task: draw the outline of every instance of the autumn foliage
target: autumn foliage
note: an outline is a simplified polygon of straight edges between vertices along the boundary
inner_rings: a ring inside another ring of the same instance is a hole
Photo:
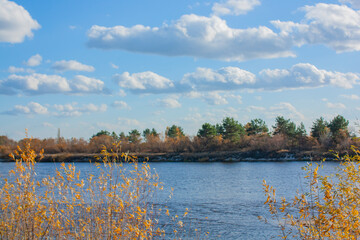
[[[172,227],[171,234],[176,238],[178,233],[183,229],[184,223],[178,216],[174,217],[166,223],[159,223],[159,217],[164,216],[170,218],[169,210],[164,206],[156,205],[156,193],[163,189],[163,185],[159,182],[158,175],[154,173],[146,162],[138,163],[135,157],[114,151],[108,151],[103,147],[99,161],[92,166],[100,172],[96,175],[85,175],[76,169],[75,165],[62,163],[54,173],[43,179],[39,179],[36,174],[36,162],[37,154],[32,148],[30,139],[25,139],[22,148],[18,147],[12,157],[15,162],[15,168],[10,171],[8,176],[2,179],[0,191],[0,239],[143,239],[164,238],[166,232],[164,226],[170,223]],[[189,212],[185,211],[182,216],[186,216]],[[114,146],[116,150],[118,146]]]
[[[302,188],[309,190],[300,192],[290,201],[284,198],[276,199],[276,191],[274,187],[270,186],[264,181],[263,183],[266,199],[265,203],[268,207],[272,217],[277,223],[283,239],[359,239],[360,235],[360,151],[354,147],[355,154],[351,156],[347,155],[340,159],[341,163],[334,176],[321,176],[318,172],[322,164],[310,163],[305,167],[307,183],[307,187]]]

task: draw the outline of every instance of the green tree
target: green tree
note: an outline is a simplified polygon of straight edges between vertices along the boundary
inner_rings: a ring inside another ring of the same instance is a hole
[[[122,141],[127,141],[128,139],[125,134],[126,133],[122,132],[119,134],[119,140]]]
[[[227,117],[225,119],[224,118],[222,123],[223,131],[223,135],[224,139],[227,139],[233,142],[235,142],[239,140],[244,134],[245,136],[245,130],[243,126],[237,121],[233,118]]]
[[[180,126],[172,125],[171,127],[167,127],[166,131],[165,133],[167,137],[171,138],[175,138],[184,137],[185,135],[182,128]]]
[[[305,127],[303,123],[301,122],[299,126],[297,126],[295,134],[297,138],[306,137],[307,135]]]
[[[215,126],[216,130],[216,134],[219,135],[223,135],[224,133],[224,129],[222,125],[223,124],[218,124],[218,122]]]
[[[92,138],[96,136],[100,136],[105,135],[110,136],[110,132],[106,130],[102,130],[92,136]]]
[[[130,131],[128,135],[128,141],[131,143],[139,143],[141,140],[141,136],[140,132],[136,129],[134,129]]]
[[[344,132],[348,133],[348,129],[349,121],[344,118],[343,116],[339,115],[337,115],[328,125],[333,136],[334,137],[335,137],[341,133],[339,132]]]
[[[215,126],[210,124],[211,123],[204,123],[202,126],[202,128],[198,130],[197,136],[201,138],[205,138],[210,139],[216,136],[217,135],[217,131]]]
[[[147,130],[146,128],[143,132],[143,136],[147,142],[148,140],[149,142],[150,137],[152,139],[157,138],[159,137],[159,133],[157,133],[157,132],[153,127],[151,131],[148,127]]]
[[[111,134],[111,136],[115,141],[119,141],[120,139],[120,137],[113,131]]]
[[[267,126],[266,125],[265,121],[264,121],[261,119],[257,118],[252,120],[248,123],[245,126],[245,128],[247,135],[256,135],[261,134],[268,133],[269,130]]]
[[[318,140],[320,140],[320,137],[327,133],[329,131],[328,126],[329,125],[327,121],[322,117],[321,117],[317,119],[316,119],[312,126],[311,131],[311,136],[317,139]]]
[[[282,116],[278,116],[275,121],[275,125],[273,126],[274,130],[273,135],[282,134],[289,137],[295,137],[296,135],[296,124],[289,119],[286,119]]]

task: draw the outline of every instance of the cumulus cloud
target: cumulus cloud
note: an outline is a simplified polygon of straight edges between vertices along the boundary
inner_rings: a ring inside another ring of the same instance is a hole
[[[264,114],[266,118],[273,119],[277,117],[278,116],[284,116],[287,118],[294,119],[302,121],[305,119],[304,115],[294,107],[291,103],[287,102],[280,102],[282,103],[275,104],[272,106],[266,108],[261,106],[250,106],[245,109],[249,112],[258,112]]]
[[[26,37],[33,38],[33,30],[37,30],[41,27],[37,21],[32,18],[28,11],[21,6],[12,1],[4,0],[0,0],[0,42],[19,43],[23,42]]]
[[[335,109],[344,109],[347,107],[343,104],[341,103],[335,103],[327,102],[326,105],[328,108]]]
[[[291,103],[285,102],[283,102],[270,107],[270,111],[272,111],[277,115],[281,115],[281,114],[289,116],[291,118],[297,118],[302,120],[305,119],[304,115],[297,110]]]
[[[180,108],[181,106],[182,105],[178,102],[177,98],[173,97],[169,97],[169,98],[160,99],[159,98],[158,103],[161,107],[170,108]]]
[[[359,74],[353,73],[345,73],[322,70],[317,68],[313,65],[308,63],[300,63],[294,65],[289,69],[265,69],[260,72],[259,75],[258,87],[268,89],[298,88],[305,87],[317,87],[329,85],[345,88],[352,88],[354,84],[359,84],[360,79]]]
[[[340,0],[340,2],[346,4],[344,3],[348,3],[354,8],[355,8],[359,9],[360,7],[360,1],[358,0]]]
[[[50,75],[34,73],[30,75],[19,75],[13,74],[9,76],[6,80],[0,83],[0,89],[6,90],[10,93],[14,94],[19,92],[23,92],[27,94],[40,94],[49,93],[70,92],[71,90],[68,81],[64,78],[60,76],[56,75]]]
[[[100,80],[80,75],[75,76],[73,80],[70,81],[63,77],[58,75],[50,75],[35,73],[28,75],[19,75],[13,74],[3,81],[0,82],[0,94],[11,94],[24,93],[30,95],[34,95],[54,93],[66,93],[70,94],[87,93],[104,93],[108,91],[108,90],[104,88],[104,83]]]
[[[120,109],[131,109],[126,102],[122,101],[114,101],[112,105],[114,107]]]
[[[9,111],[3,112],[3,114],[14,115],[40,115],[48,114],[49,113],[47,108],[44,106],[36,102],[31,102],[26,105],[15,105],[13,109]]]
[[[98,79],[94,78],[87,77],[82,75],[76,75],[72,81],[70,83],[73,92],[78,93],[100,93],[105,91],[104,84],[104,82]]]
[[[33,67],[36,66],[40,65],[42,61],[42,56],[38,54],[31,56],[25,63],[25,65]]]
[[[128,128],[133,128],[139,126],[141,126],[141,124],[138,120],[129,118],[120,117],[117,119],[120,126],[125,126],[123,127],[130,129]]]
[[[355,94],[350,94],[352,95],[340,95],[341,97],[352,100],[359,100],[360,98],[359,96]]]
[[[62,60],[54,63],[52,67],[54,69],[57,71],[65,72],[66,71],[81,71],[92,72],[96,69],[92,66],[83,64],[77,61],[73,60],[65,61],[67,60]]]
[[[215,3],[212,8],[212,12],[213,11],[215,15],[238,15],[245,14],[250,11],[254,9],[254,7],[255,7],[261,4],[259,0],[229,0],[219,3]]]
[[[290,50],[292,46],[292,42],[285,37],[274,32],[268,27],[262,26],[255,28],[239,29],[231,28],[227,25],[226,21],[216,16],[206,17],[192,14],[183,16],[169,25],[164,24],[160,27],[151,27],[140,25],[129,27],[122,26],[106,27],[94,25],[88,32],[88,46],[103,49],[119,49],[134,52],[138,52],[171,56],[189,56],[227,60],[233,60],[240,61],[259,58],[268,58],[289,57],[294,55]]]
[[[360,12],[352,9],[345,5],[319,3],[314,6],[306,6],[301,9],[305,12],[305,18],[299,23],[291,22],[293,21],[284,22],[277,20],[272,22],[272,24],[281,30],[280,35],[282,36],[291,38],[294,45],[300,46],[304,44],[323,44],[333,49],[337,52],[356,51],[360,51]]]
[[[185,74],[181,82],[181,83],[185,85],[190,85],[191,89],[200,91],[223,90],[231,90],[239,88],[244,88],[248,87],[252,85],[256,82],[256,76],[252,73],[242,69],[235,67],[226,67],[218,70],[215,70],[207,68],[199,68],[194,72]]]
[[[203,97],[206,102],[211,105],[223,105],[228,104],[228,101],[222,96],[219,93],[215,92],[211,92],[209,93],[204,95],[204,97]]]
[[[200,98],[206,96],[201,92],[212,92],[231,91],[239,89],[255,90],[259,89],[268,90],[296,89],[303,88],[310,88],[330,86],[345,88],[349,89],[360,83],[360,74],[350,72],[346,73],[331,71],[320,69],[313,65],[308,63],[298,63],[287,69],[263,69],[256,75],[253,73],[237,67],[226,67],[216,70],[208,68],[197,68],[195,72],[186,73],[180,81],[174,82],[157,74],[150,72],[146,72],[130,74],[126,72],[122,74],[115,75],[114,78],[122,88],[128,89],[134,93],[185,93],[187,97],[194,98]],[[232,98],[241,103],[241,96],[232,96],[228,94],[224,98]]]
[[[19,73],[24,72],[28,73],[32,73],[35,71],[32,69],[27,69],[13,66],[9,66],[8,71],[8,72],[13,73]]]
[[[242,103],[242,97],[239,95],[234,94],[230,93],[227,93],[223,91],[202,92],[198,92],[193,91],[186,93],[183,95],[189,98],[197,98],[202,100],[206,102],[207,104],[212,105],[225,105],[229,103],[229,101],[235,101],[240,104]]]
[[[236,89],[260,89],[271,90],[303,88],[320,87],[329,85],[344,88],[351,88],[360,83],[360,76],[356,73],[346,73],[336,72],[319,69],[314,65],[307,63],[294,64],[290,69],[264,69],[259,72],[258,76],[245,70],[235,67],[228,67],[217,70],[206,68],[198,68],[195,72],[185,74],[181,82],[183,89],[190,89],[194,94],[198,91],[212,91],[219,90],[230,91]]]
[[[96,105],[91,103],[80,106],[79,107],[77,103],[73,103],[69,104],[59,105],[54,105],[54,107],[57,112],[53,114],[60,117],[73,117],[80,116],[86,113],[103,112],[107,111],[107,106],[106,104]]]
[[[152,72],[148,71],[147,72],[143,72],[131,74],[127,72],[120,74],[115,74],[113,78],[118,84],[120,87],[128,89],[136,93],[158,93],[162,92],[169,91],[169,89],[174,88],[174,85],[172,81],[164,77]]]

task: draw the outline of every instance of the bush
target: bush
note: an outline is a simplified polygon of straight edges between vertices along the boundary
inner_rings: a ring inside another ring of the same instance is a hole
[[[279,201],[275,198],[275,189],[267,184],[264,179],[263,185],[267,199],[265,203],[269,206],[269,211],[280,227],[283,239],[291,238],[300,239],[358,239],[360,235],[360,158],[360,151],[354,147],[354,156],[347,155],[340,160],[342,160],[335,176],[319,176],[318,171],[321,164],[316,164],[310,163],[304,168],[307,173],[305,177],[307,181],[309,192],[299,192],[290,202],[283,198]]]
[[[91,175],[84,177],[80,172],[76,170],[75,165],[62,163],[60,169],[57,169],[53,175],[40,180],[36,176],[35,168],[37,155],[30,145],[31,138],[23,142],[23,147],[18,149],[12,157],[15,161],[15,168],[9,172],[9,177],[2,180],[0,192],[0,239],[151,239],[157,236],[163,238],[165,233],[158,221],[162,209],[154,208],[156,192],[163,188],[156,174],[150,170],[150,166],[146,163],[139,164],[134,157],[107,150],[103,147],[101,158],[103,164],[95,163],[100,173],[98,177]],[[183,223],[176,215],[174,226],[183,227]],[[169,211],[165,208],[165,215],[169,215]],[[172,232],[177,236],[178,231],[176,229]]]

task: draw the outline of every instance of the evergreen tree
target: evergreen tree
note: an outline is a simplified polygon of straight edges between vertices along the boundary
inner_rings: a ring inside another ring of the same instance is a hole
[[[166,132],[167,133],[165,133],[167,137],[172,138],[177,138],[185,136],[185,135],[182,128],[180,126],[172,125],[171,127],[167,127]]]
[[[140,132],[136,129],[134,129],[130,131],[128,137],[128,141],[131,143],[139,143],[141,140],[141,136]]]
[[[265,121],[264,121],[261,119],[257,118],[252,120],[248,123],[245,126],[245,128],[247,135],[255,135],[259,134],[268,133],[268,128],[266,125]]]
[[[278,116],[275,121],[275,126],[273,126],[274,130],[274,135],[278,134],[282,134],[289,137],[295,137],[296,135],[296,124],[289,119],[286,119],[282,116]]]
[[[328,127],[329,126],[331,132],[334,137],[338,135],[341,132],[339,131],[348,133],[348,129],[349,121],[344,118],[343,116],[339,115],[338,115],[329,123]]]
[[[197,136],[201,138],[212,138],[216,136],[217,135],[217,131],[215,126],[208,123],[204,123],[202,126],[202,128],[198,130]]]
[[[317,139],[318,141],[320,138],[320,137],[327,133],[329,131],[328,129],[328,125],[329,125],[327,121],[325,121],[323,117],[318,118],[320,119],[316,119],[312,126],[311,131],[311,136]]]
[[[102,130],[92,136],[92,138],[98,136],[105,135],[110,136],[110,132],[106,130]]]
[[[245,135],[245,130],[243,126],[237,121],[233,118],[227,117],[224,119],[223,120],[222,125],[223,131],[223,135],[224,139],[227,139],[233,142],[234,142],[238,141],[241,137],[241,136]]]

